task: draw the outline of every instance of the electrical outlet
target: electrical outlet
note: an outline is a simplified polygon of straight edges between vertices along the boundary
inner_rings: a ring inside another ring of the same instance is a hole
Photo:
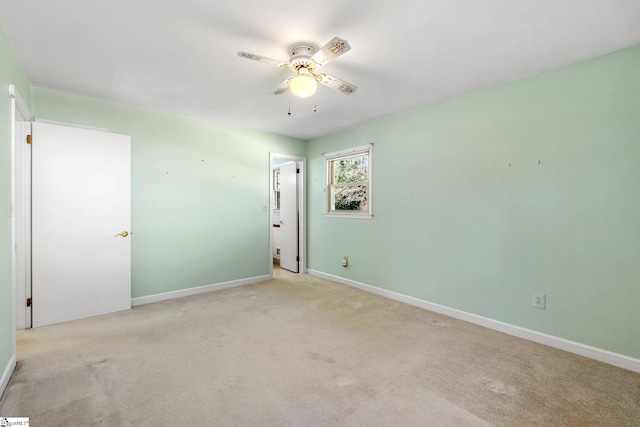
[[[342,263],[343,267],[347,267],[348,265],[348,256],[344,256],[343,259]]]
[[[540,294],[534,293],[533,296],[532,306],[536,308],[542,309],[546,309],[546,294]]]

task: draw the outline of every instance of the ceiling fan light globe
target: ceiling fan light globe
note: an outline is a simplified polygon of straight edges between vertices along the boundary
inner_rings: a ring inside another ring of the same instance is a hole
[[[295,95],[299,97],[304,98],[311,96],[316,92],[317,86],[316,80],[308,75],[297,75],[291,79],[289,84],[291,92]]]

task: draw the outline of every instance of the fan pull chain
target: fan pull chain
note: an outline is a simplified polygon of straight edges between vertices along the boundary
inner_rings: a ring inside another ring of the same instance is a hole
[[[313,111],[314,113],[317,112],[317,91],[314,95],[314,106]]]
[[[291,91],[288,91],[289,108],[288,109],[288,116],[291,116],[292,115],[291,110]]]

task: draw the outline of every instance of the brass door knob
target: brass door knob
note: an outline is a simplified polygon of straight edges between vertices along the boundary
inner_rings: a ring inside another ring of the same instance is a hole
[[[130,234],[126,231],[122,231],[122,232],[115,235],[114,237],[126,237]]]

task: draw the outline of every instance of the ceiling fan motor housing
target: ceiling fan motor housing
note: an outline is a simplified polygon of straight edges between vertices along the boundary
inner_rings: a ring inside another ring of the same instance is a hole
[[[294,45],[291,49],[292,55],[289,61],[289,66],[292,68],[297,69],[303,66],[307,67],[309,63],[309,59],[316,53],[317,49],[311,45],[307,43],[301,43]]]

